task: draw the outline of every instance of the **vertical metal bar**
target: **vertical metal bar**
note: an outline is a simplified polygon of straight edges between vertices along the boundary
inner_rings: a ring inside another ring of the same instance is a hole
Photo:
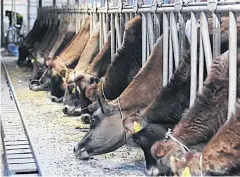
[[[147,45],[146,47],[147,43],[147,23],[146,16],[143,12],[142,15],[142,67],[146,61],[147,57],[146,55],[147,49]]]
[[[100,49],[104,48],[103,47],[104,34],[103,33],[103,14],[101,13],[99,14],[100,28],[100,40],[99,38],[100,45]]]
[[[160,21],[156,13],[154,13],[154,25],[155,39],[154,44],[156,41],[160,36]]]
[[[150,51],[152,51],[154,43],[155,43],[155,36],[153,26],[153,21],[152,14],[150,13],[146,14],[148,15],[148,21],[147,19],[148,24],[147,22],[148,26],[147,24],[148,28],[148,35],[149,41]]]
[[[200,31],[200,44],[199,59],[199,77],[198,75],[199,79],[198,90],[200,93],[202,90],[203,84],[203,80],[204,64],[204,59],[203,50],[203,46],[202,35]],[[200,26],[200,30],[202,30],[202,29]]]
[[[170,80],[172,76],[173,72],[173,53],[172,38],[171,32],[172,33],[170,30],[169,41],[169,73],[168,80]],[[176,66],[175,67],[176,69]]]
[[[108,40],[107,37],[108,39],[107,34],[108,36],[109,26],[109,18],[108,14],[104,14],[104,43]]]
[[[191,12],[191,79],[190,96],[190,108],[193,104],[196,96],[197,86],[197,37],[196,39],[197,33],[197,25],[195,13]]]
[[[217,13],[213,12],[213,38],[213,56],[214,58],[219,55],[220,55],[221,39],[221,34],[220,36],[221,32],[220,25],[221,19],[220,21],[221,17],[220,14],[215,14]]]
[[[174,58],[175,64],[175,68],[177,68],[179,64],[179,42],[178,38],[177,25],[174,13],[172,11],[170,14],[170,22],[171,36],[173,44]]]
[[[203,42],[203,43],[205,58],[206,62],[207,70],[208,71],[212,62],[212,54],[210,40],[209,38],[208,23],[206,16],[207,15],[203,12],[202,11],[200,16],[201,26],[202,31],[201,29],[202,36]]]
[[[122,44],[124,30],[125,29],[124,24],[125,19],[124,18],[124,14],[120,13],[119,16],[120,21],[119,19],[120,28],[120,32],[121,42]]]
[[[113,59],[113,56],[115,52],[115,18],[113,13],[111,13],[111,59]]]
[[[130,20],[133,19],[133,13],[130,13]]]
[[[129,19],[129,14],[127,13],[125,13],[125,25],[128,23]]]
[[[237,22],[236,15],[231,11],[229,11],[229,91],[228,110],[228,118],[230,118],[232,113],[233,115],[235,112],[236,95],[237,85]]]
[[[92,36],[93,30],[93,13],[90,13],[90,36]]]
[[[183,51],[184,51],[185,47],[185,21],[182,13],[179,13],[179,35],[180,45],[179,43],[180,47],[179,45],[180,49],[178,50]],[[183,56],[183,52],[180,52],[180,58],[181,60]]]
[[[115,14],[115,23],[116,29],[117,43],[118,48],[117,46],[118,49],[121,45],[122,41],[121,38],[122,40],[120,32],[120,26],[119,21],[118,14]]]
[[[163,86],[167,85],[168,81],[168,44],[169,28],[168,30],[169,26],[169,23],[168,18],[166,13],[163,13],[163,25],[164,23],[163,28]]]

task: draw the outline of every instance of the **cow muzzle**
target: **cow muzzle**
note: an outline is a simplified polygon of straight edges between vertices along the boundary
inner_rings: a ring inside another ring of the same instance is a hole
[[[75,157],[79,159],[80,160],[87,160],[91,157],[90,156],[87,151],[84,147],[80,149],[79,149],[78,145],[76,145],[73,150]]]

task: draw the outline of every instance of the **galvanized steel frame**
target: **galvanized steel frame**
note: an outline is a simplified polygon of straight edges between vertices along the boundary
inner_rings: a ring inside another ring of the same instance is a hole
[[[204,63],[205,63],[208,71],[212,61],[212,58],[220,54],[221,13],[229,13],[229,115],[235,111],[236,94],[237,86],[237,24],[236,13],[240,12],[240,0],[226,1],[209,0],[206,2],[196,2],[176,0],[175,4],[165,4],[160,0],[153,0],[151,5],[144,5],[140,0],[136,0],[133,6],[124,5],[120,0],[117,7],[110,7],[108,1],[101,7],[96,7],[96,3],[92,3],[91,8],[86,4],[78,4],[78,5],[59,8],[53,7],[44,7],[39,9],[39,14],[49,12],[56,12],[59,14],[67,14],[77,21],[76,31],[80,30],[80,23],[87,14],[90,15],[91,21],[91,35],[96,21],[100,21],[100,49],[102,48],[107,39],[107,34],[110,29],[111,35],[111,57],[121,45],[123,38],[124,25],[136,15],[140,14],[142,18],[142,65],[146,62],[148,55],[150,54],[154,44],[159,36],[162,28],[164,41],[163,48],[163,85],[167,84],[173,73],[181,61],[183,50],[185,46],[185,26],[187,20],[191,20],[191,36],[190,40],[191,46],[191,78],[190,101],[190,106],[192,105],[195,99],[197,91],[201,92],[203,84],[203,73]],[[213,19],[213,52],[211,49],[209,36],[207,14],[208,16],[210,12]],[[200,15],[200,35],[199,56],[197,53],[197,20]],[[161,27],[161,19],[164,25]],[[187,15],[191,17],[186,19]],[[179,35],[176,31],[179,30]]]

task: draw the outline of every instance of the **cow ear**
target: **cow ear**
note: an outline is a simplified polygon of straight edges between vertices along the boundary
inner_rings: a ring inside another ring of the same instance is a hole
[[[139,113],[135,113],[134,115],[130,115],[130,117],[124,118],[123,121],[123,125],[125,129],[126,132],[131,134],[135,134],[142,130],[145,126],[145,120],[144,122],[142,118],[141,118]]]
[[[46,65],[51,68],[54,68],[56,65],[54,61],[52,60],[48,60],[50,61],[46,61]]]

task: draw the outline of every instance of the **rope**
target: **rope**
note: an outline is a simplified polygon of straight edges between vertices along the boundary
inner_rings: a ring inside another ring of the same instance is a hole
[[[118,100],[118,104],[121,117],[123,119],[122,109],[121,108],[120,101],[120,97],[118,97],[117,100]]]
[[[31,85],[33,81],[37,81],[40,85],[41,83],[42,78],[44,78],[46,73],[47,73],[47,72],[49,68],[47,68],[40,78],[39,80],[32,80],[31,83]]]
[[[181,148],[183,153],[185,154],[187,149],[188,152],[190,152],[189,148],[183,144],[179,141],[173,136],[172,135],[171,129],[168,129],[168,131],[165,136],[165,139],[168,139],[170,136],[171,139],[179,144]]]
[[[102,82],[101,85],[102,93],[105,100],[107,99],[105,95],[103,86],[104,82]]]

